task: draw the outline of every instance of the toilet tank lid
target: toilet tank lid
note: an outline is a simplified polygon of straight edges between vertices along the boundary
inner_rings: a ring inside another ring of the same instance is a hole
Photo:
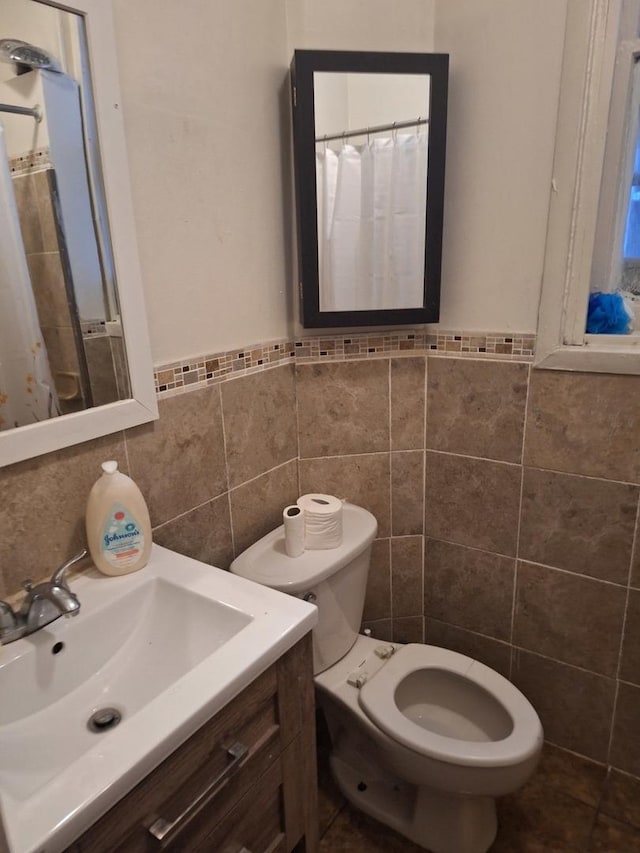
[[[277,590],[295,594],[306,591],[349,563],[370,545],[377,533],[377,521],[371,513],[360,507],[345,502],[343,510],[343,542],[338,548],[322,550],[305,550],[302,555],[293,558],[286,555],[283,524],[252,545],[235,559],[231,565],[231,572]]]

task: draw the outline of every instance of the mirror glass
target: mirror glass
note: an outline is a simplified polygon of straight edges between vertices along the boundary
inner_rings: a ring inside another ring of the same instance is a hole
[[[84,16],[33,0],[2,0],[0,47],[0,426],[3,432],[132,397],[103,189]]]
[[[295,51],[292,69],[294,116],[294,144],[298,214],[300,286],[304,326],[339,326],[437,322],[439,310],[447,93],[448,56],[439,54],[401,54],[317,51]]]
[[[358,311],[376,309],[421,308],[424,300],[425,235],[426,220],[428,131],[430,75],[367,74],[316,72],[314,76],[317,216],[320,311]]]

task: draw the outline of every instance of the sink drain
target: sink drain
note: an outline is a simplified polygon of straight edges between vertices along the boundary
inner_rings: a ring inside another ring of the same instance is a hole
[[[112,707],[107,707],[95,711],[88,720],[87,725],[90,731],[97,733],[108,731],[118,725],[122,718],[120,711]]]

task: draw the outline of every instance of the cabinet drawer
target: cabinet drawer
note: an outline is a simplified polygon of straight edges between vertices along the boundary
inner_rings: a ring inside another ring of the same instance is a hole
[[[263,776],[228,814],[212,833],[195,845],[191,839],[187,839],[186,847],[177,843],[171,853],[183,853],[187,850],[191,853],[239,853],[244,850],[248,853],[283,853],[287,849],[283,795],[282,763],[279,758]]]
[[[276,669],[271,667],[168,758],[78,840],[81,853],[134,853],[166,849],[187,829],[194,843],[224,817],[258,777],[272,764],[282,750],[280,733]],[[152,836],[148,829],[160,819],[167,824],[177,822],[178,826],[167,834],[162,843]],[[228,752],[238,744],[234,757]],[[194,810],[193,803],[200,803]]]
[[[148,853],[166,850],[175,853],[243,853],[288,853],[304,836],[307,853],[317,850],[316,777],[311,638],[308,634],[173,753],[77,840],[67,853]]]

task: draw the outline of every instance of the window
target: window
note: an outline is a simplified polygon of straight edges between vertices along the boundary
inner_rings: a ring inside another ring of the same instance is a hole
[[[536,356],[537,367],[623,373],[640,373],[640,335],[587,335],[584,330],[590,292],[596,290],[612,292],[633,282],[640,293],[640,167],[638,120],[640,109],[640,43],[638,25],[640,21],[640,2],[636,0],[568,0],[565,42],[556,146]]]
[[[640,145],[636,138],[636,143],[633,161],[633,172],[630,190],[628,194],[628,203],[623,242],[623,261],[625,265],[640,261]]]

